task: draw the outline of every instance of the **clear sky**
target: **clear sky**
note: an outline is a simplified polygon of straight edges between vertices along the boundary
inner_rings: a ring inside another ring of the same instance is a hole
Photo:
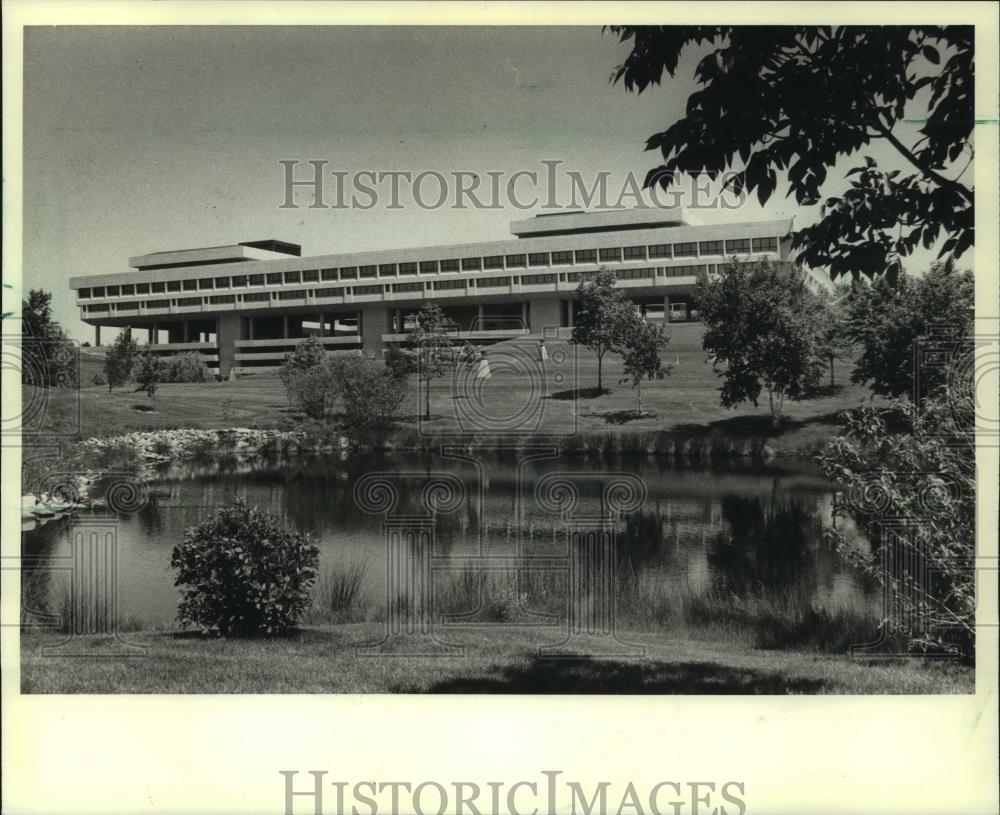
[[[636,96],[607,81],[628,50],[600,28],[427,28],[55,27],[28,29],[25,40],[24,150],[24,287],[52,290],[55,316],[75,338],[93,340],[93,330],[80,322],[67,283],[69,276],[128,271],[127,257],[152,251],[218,245],[273,237],[303,245],[303,255],[509,238],[508,221],[530,216],[533,211],[424,209],[401,196],[401,209],[387,209],[388,195],[371,210],[307,208],[279,208],[284,198],[282,160],[321,160],[339,171],[488,172],[544,171],[543,159],[588,177],[607,170],[613,200],[631,173],[641,180],[661,157],[644,151],[645,138],[677,120],[693,87],[693,54],[675,80]],[[753,199],[736,211],[700,210],[692,220],[708,223],[795,215],[800,226],[817,216],[778,193],[763,209]],[[838,193],[846,185],[834,175],[823,194]],[[878,146],[862,151],[885,160]]]

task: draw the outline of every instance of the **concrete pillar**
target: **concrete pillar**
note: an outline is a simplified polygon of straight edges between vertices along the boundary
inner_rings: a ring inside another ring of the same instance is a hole
[[[389,320],[390,310],[380,305],[362,307],[360,314],[361,336],[362,346],[364,353],[373,353],[377,359],[381,358],[384,345],[382,339],[382,335],[389,332],[390,327]]]
[[[483,304],[478,304],[477,311],[477,330],[481,331],[485,330],[484,317],[484,308]]]
[[[241,331],[240,319],[239,315],[231,312],[219,315],[217,322],[217,339],[216,343],[218,351],[219,373],[223,379],[228,379],[232,368],[236,366],[235,354],[236,350],[235,342],[240,339]]]
[[[567,301],[567,305],[568,327],[574,327],[575,305],[576,301],[574,300]]]
[[[319,318],[319,334],[321,338],[327,336],[326,331],[326,316],[324,313],[320,313]]]
[[[248,340],[255,340],[254,324],[255,326],[255,318],[251,317],[248,320]]]
[[[665,322],[670,322],[670,297],[665,295],[663,299],[664,305],[664,318]]]
[[[560,311],[562,303],[558,297],[548,297],[532,300],[528,311],[529,327],[532,335],[544,336],[544,328],[558,329],[561,325],[561,316]]]
[[[283,319],[283,331],[282,338],[287,340],[290,336],[289,316],[284,314]]]
[[[183,342],[191,342],[190,335],[191,337],[191,330],[190,321],[185,320],[182,322],[183,328]]]
[[[95,345],[100,348],[101,345],[101,325],[96,325],[95,328]]]
[[[522,310],[522,328],[527,328],[529,325],[529,304],[527,300],[521,302]]]

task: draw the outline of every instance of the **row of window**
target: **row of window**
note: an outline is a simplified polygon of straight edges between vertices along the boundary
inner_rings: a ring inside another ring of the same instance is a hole
[[[623,262],[651,259],[664,259],[777,251],[778,238],[764,238],[723,240],[579,250],[477,257],[444,260],[357,266],[242,275],[196,278],[181,280],[129,284],[79,289],[77,298],[84,299],[261,286],[309,283],[324,281],[366,279],[403,275],[511,269],[531,267],[603,262]]]
[[[384,284],[360,285],[277,292],[250,292],[240,295],[214,295],[206,298],[198,297],[178,298],[173,304],[177,306],[194,306],[208,304],[221,304],[267,302],[275,298],[281,301],[305,300],[307,296],[319,298],[341,297],[347,295],[366,295],[381,294],[388,290],[393,293],[408,292],[423,292],[425,288],[437,291],[464,290],[467,285],[471,288],[499,288],[513,284],[528,285],[550,285],[560,282],[578,282],[594,274],[591,270],[558,274],[554,273],[480,278],[475,280],[441,280],[430,282],[407,282],[388,285]],[[619,270],[614,273],[619,280],[650,279],[661,277],[696,276],[704,271],[717,270],[718,264],[694,264],[669,267],[647,267]],[[93,304],[83,306],[87,314],[104,313],[110,310],[136,310],[140,308],[139,300],[114,304]],[[147,309],[168,308],[171,300],[152,300],[144,304]]]

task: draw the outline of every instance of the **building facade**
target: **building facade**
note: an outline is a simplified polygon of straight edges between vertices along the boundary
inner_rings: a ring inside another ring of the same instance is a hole
[[[519,337],[567,337],[573,326],[575,294],[579,281],[602,267],[614,270],[619,284],[648,320],[687,321],[698,319],[694,291],[697,274],[735,257],[742,262],[789,258],[790,219],[713,225],[686,224],[679,209],[642,210],[542,215],[511,223],[512,240],[305,257],[297,245],[271,240],[208,248],[158,252],[128,259],[132,271],[71,278],[83,321],[95,327],[99,346],[102,326],[145,330],[148,351],[161,355],[197,351],[212,371],[224,377],[257,372],[278,365],[299,339],[315,334],[331,353],[379,352],[391,343],[405,343],[415,313],[430,300],[442,306],[457,340],[481,344]]]

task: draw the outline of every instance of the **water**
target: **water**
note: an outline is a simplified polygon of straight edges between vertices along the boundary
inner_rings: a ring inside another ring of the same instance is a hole
[[[611,531],[614,581],[627,577],[678,595],[693,596],[715,591],[739,597],[758,591],[801,598],[820,608],[874,608],[876,591],[822,541],[822,526],[832,523],[833,487],[807,467],[784,469],[731,465],[713,469],[685,469],[646,459],[600,462],[550,457],[543,452],[450,458],[414,454],[246,463],[223,459],[166,468],[151,486],[153,497],[142,509],[113,521],[79,518],[79,529],[114,530],[119,617],[143,626],[173,627],[178,599],[169,562],[171,549],[187,529],[237,497],[283,516],[294,526],[315,536],[321,549],[321,570],[332,571],[367,560],[362,600],[377,605],[400,588],[386,586],[390,547],[385,526],[434,529],[428,560],[436,582],[473,567],[505,565],[552,572],[564,592],[569,590],[574,535],[597,528]],[[61,519],[23,533],[23,550],[32,571],[27,605],[35,612],[55,609],[73,566],[73,521]]]

